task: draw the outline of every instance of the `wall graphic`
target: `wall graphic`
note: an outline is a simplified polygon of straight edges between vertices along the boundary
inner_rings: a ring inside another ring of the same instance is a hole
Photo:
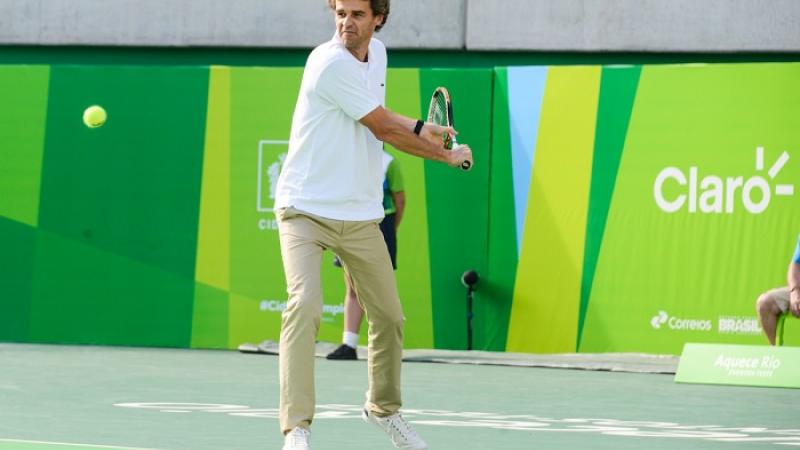
[[[592,352],[625,351],[678,354],[686,342],[764,344],[753,306],[759,292],[785,283],[786,268],[800,229],[800,207],[795,194],[800,165],[800,64],[779,64],[501,67],[494,69],[390,69],[387,82],[387,107],[412,117],[422,117],[434,87],[447,85],[454,99],[460,141],[472,144],[476,160],[475,170],[465,173],[393,150],[405,174],[408,209],[399,232],[398,284],[407,319],[406,347],[466,349],[466,296],[459,275],[472,268],[482,274],[473,314],[475,349],[522,352]],[[302,68],[223,67],[0,65],[0,293],[0,341],[235,349],[240,343],[276,339],[286,295],[272,203],[274,183],[284,157]],[[327,256],[323,265],[324,314],[319,339],[337,342],[341,335],[344,287],[341,273]],[[89,130],[81,122],[82,111],[91,104],[102,104],[110,115],[104,127]],[[800,326],[787,325],[787,343],[800,343]]]
[[[274,213],[274,184],[287,149],[291,118],[302,74],[302,68],[27,66],[0,66],[0,221],[0,341],[218,348],[236,348],[239,344],[277,338],[286,295]],[[392,150],[400,162],[406,180],[407,211],[399,231],[398,280],[406,318],[406,347],[466,347],[465,317],[464,291],[458,280],[463,271],[481,266],[486,249],[487,210],[463,207],[466,200],[487,204],[489,164],[466,174]],[[460,102],[462,138],[470,141],[480,158],[489,161],[492,71],[392,69],[388,73],[387,106],[411,117],[420,117],[435,86],[446,85]],[[330,253],[323,264],[324,310],[320,339],[339,341],[342,329],[344,287],[342,270],[334,267]],[[110,118],[102,128],[88,129],[81,122],[82,110],[93,103],[105,106]],[[468,249],[455,231],[474,238]]]
[[[517,248],[516,278],[504,277],[505,289],[513,289],[506,350],[528,352],[575,352],[636,351],[679,354],[685,342],[764,344],[754,308],[755,297],[768,288],[786,284],[786,271],[800,228],[800,209],[794,189],[800,174],[800,64],[733,64],[606,67],[509,67],[496,70],[493,149],[491,231],[489,262],[493,271],[503,271]],[[502,202],[513,197],[513,208]]]

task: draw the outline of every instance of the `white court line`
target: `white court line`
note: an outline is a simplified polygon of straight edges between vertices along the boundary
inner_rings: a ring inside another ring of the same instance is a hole
[[[0,442],[40,444],[61,445],[59,446],[76,447],[92,448],[105,449],[130,450],[163,450],[161,449],[147,448],[129,447],[98,445],[86,444],[70,443],[46,441],[25,440],[15,439],[6,439],[0,438]]]

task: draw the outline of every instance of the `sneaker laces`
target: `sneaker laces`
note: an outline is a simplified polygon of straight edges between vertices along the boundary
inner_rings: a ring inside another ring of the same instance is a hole
[[[389,431],[395,444],[414,442],[420,440],[418,436],[402,416],[399,412],[382,420],[386,422],[389,428],[387,431]],[[401,438],[403,442],[398,442],[397,437]]]

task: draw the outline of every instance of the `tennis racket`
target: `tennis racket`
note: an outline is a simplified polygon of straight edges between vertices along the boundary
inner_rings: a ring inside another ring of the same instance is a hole
[[[441,126],[448,127],[454,127],[453,112],[452,103],[447,89],[443,87],[437,87],[434,92],[431,99],[428,115],[428,121]],[[445,133],[443,139],[445,148],[450,150],[458,145],[455,137]],[[466,171],[471,169],[472,165],[470,161],[463,161],[461,165],[461,169]]]

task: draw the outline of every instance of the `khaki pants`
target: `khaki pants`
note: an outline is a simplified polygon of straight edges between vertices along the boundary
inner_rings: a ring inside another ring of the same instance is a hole
[[[315,340],[318,333],[323,306],[320,274],[323,251],[328,248],[337,254],[352,277],[359,300],[368,320],[368,374],[369,384],[366,407],[380,416],[392,415],[401,408],[400,373],[404,319],[396,287],[396,282],[388,252],[377,221],[344,221],[322,218],[290,207],[277,211],[282,257],[287,282],[288,302],[282,316],[279,354],[280,388],[280,427],[285,434],[298,426],[308,428],[312,422],[315,406],[314,367]]]

